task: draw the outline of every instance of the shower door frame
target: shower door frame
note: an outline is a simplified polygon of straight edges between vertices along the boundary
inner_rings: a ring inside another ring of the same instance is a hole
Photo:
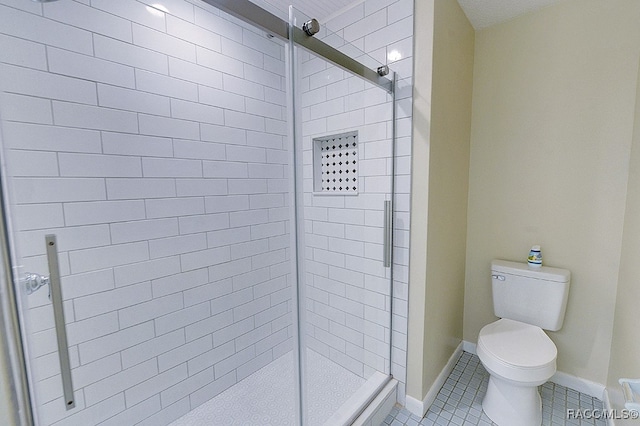
[[[290,24],[248,0],[200,0],[269,33],[285,41],[290,41],[301,46],[337,66],[363,78],[391,94],[395,93],[394,86],[394,81],[382,75],[356,60],[318,39],[308,35],[301,29]]]
[[[320,40],[308,35],[301,29],[293,26],[248,0],[200,0],[292,44],[289,51],[293,54],[294,47],[298,45],[310,51],[337,66],[372,83],[392,95],[392,134],[390,213],[388,220],[388,249],[390,261],[389,326],[389,373],[385,382],[380,385],[358,412],[353,413],[349,421],[354,421],[392,378],[391,369],[393,302],[393,236],[395,185],[396,109],[396,75],[393,71],[391,80]],[[9,202],[5,159],[0,157],[0,254],[1,258],[0,285],[0,307],[2,311],[0,318],[0,327],[3,331],[2,348],[5,354],[12,395],[12,418],[17,424],[34,425],[32,390],[28,380],[27,367],[23,348],[25,344],[23,336],[18,299],[15,292],[18,287],[14,272],[15,268],[10,231],[11,227],[10,218],[6,207],[11,206]],[[297,339],[300,343],[300,320],[301,301],[299,287],[300,277],[304,272],[300,266],[301,258],[298,235],[303,227],[298,226],[292,233],[296,243],[296,276],[298,283],[295,290],[294,299],[297,320],[296,329]],[[297,225],[298,213],[302,212],[303,206],[298,204],[300,187],[294,182],[293,197],[297,200],[293,207],[296,213],[294,217]],[[304,414],[303,392],[299,392],[297,400],[298,408],[298,419],[302,421]],[[301,388],[300,361],[300,346],[297,347],[298,359],[296,370],[298,374],[297,387]],[[295,131],[296,127],[294,118],[291,123],[294,139],[292,156],[296,156]],[[292,166],[294,181],[301,170],[294,162]],[[294,69],[292,56],[289,69]],[[295,96],[291,93],[290,98],[294,101]],[[295,117],[295,110],[291,115]],[[0,145],[2,136],[0,132]]]
[[[8,194],[7,178],[6,173],[7,169],[3,150],[0,149],[0,239],[1,272],[0,281],[0,325],[2,329],[2,336],[0,336],[0,350],[4,350],[5,365],[0,365],[0,367],[5,369],[10,382],[8,387],[15,393],[11,414],[16,425],[34,425],[33,403],[24,349],[25,343],[23,337],[22,322],[20,318],[19,303],[15,292],[19,287],[15,281],[14,275],[15,261],[13,254],[10,230],[11,226],[6,206],[10,206]],[[0,128],[0,148],[3,147],[2,133]]]

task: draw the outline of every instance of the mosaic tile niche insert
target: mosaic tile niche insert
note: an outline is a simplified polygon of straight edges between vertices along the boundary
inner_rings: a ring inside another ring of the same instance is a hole
[[[314,163],[314,194],[351,194],[356,195],[358,191],[358,131],[353,131],[339,134],[319,137],[313,139]]]

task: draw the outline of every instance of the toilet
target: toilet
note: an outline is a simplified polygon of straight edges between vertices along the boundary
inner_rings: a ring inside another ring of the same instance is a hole
[[[483,327],[478,335],[477,354],[481,362],[490,375],[487,391],[482,404],[483,410],[492,421],[500,426],[540,426],[542,421],[542,407],[538,387],[550,379],[556,371],[557,347],[543,330],[557,331],[563,326],[570,281],[570,271],[558,268],[544,267],[533,268],[524,263],[494,260],[491,264],[492,289],[494,312],[500,319]]]

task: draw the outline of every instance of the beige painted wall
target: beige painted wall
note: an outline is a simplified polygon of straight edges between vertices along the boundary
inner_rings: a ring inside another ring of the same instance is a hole
[[[421,401],[424,396],[422,382],[423,372],[426,366],[423,355],[424,347],[424,339],[426,280],[427,229],[428,193],[429,175],[428,171],[431,124],[431,98],[433,51],[433,26],[428,24],[434,21],[434,0],[417,0],[414,5],[414,77],[412,123],[412,154],[410,230],[408,319],[407,360],[407,373],[406,394]]]
[[[469,150],[474,39],[474,31],[458,4],[449,0],[435,0],[435,2],[416,1],[416,16],[423,23],[415,26],[416,54],[414,92],[414,147],[413,154],[410,293],[408,394],[421,401],[462,339],[462,326],[468,185]],[[424,24],[429,13],[435,18],[433,29]],[[432,59],[426,53],[432,47]]]
[[[635,122],[630,162],[622,252],[616,303],[611,354],[608,377],[608,385],[611,401],[615,408],[623,409],[623,401],[621,389],[618,383],[618,378],[640,378],[640,332],[638,328],[638,317],[640,298],[640,264],[638,260],[640,256],[640,68],[639,70],[636,97]],[[637,425],[639,421],[635,420],[627,423]],[[616,421],[616,425],[621,425],[626,423]]]
[[[464,323],[464,340],[475,342],[482,326],[495,320],[492,309],[489,267],[492,258],[525,261],[530,245],[541,244],[546,265],[571,269],[572,280],[566,317],[563,329],[550,335],[558,347],[558,370],[603,384],[607,379],[622,240],[629,159],[633,125],[640,37],[640,3],[635,0],[567,0],[538,11],[477,32],[475,56]]]

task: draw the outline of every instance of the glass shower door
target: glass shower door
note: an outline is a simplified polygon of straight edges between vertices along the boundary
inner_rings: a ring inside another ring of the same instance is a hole
[[[205,415],[210,424],[295,424],[300,416],[305,424],[346,423],[388,378],[391,334],[391,234],[393,187],[393,97],[388,92],[292,44],[290,83],[296,107],[287,112],[286,43],[205,3],[182,0],[163,2],[140,1],[135,11],[107,1],[63,1],[0,5],[0,15],[13,24],[0,28],[5,54],[0,59],[0,100],[3,172],[15,271],[34,414],[38,425],[165,425],[189,415]],[[346,27],[333,34],[324,28],[315,36],[375,70],[380,64],[341,39]],[[296,139],[287,140],[290,116],[296,125]],[[295,381],[303,389],[304,408],[295,411],[299,398]],[[289,189],[294,183],[298,191],[292,207]],[[296,150],[296,165],[289,164],[290,146]],[[291,258],[297,256],[298,276],[293,275]],[[297,28],[309,18],[296,14]],[[196,411],[214,401],[211,412]],[[296,227],[298,240],[291,240],[291,228]],[[295,377],[299,358],[302,373]]]
[[[296,44],[293,50],[293,87],[296,103],[296,151],[301,158],[297,164],[302,181],[297,201],[304,220],[298,224],[299,242],[299,281],[300,303],[299,307],[303,398],[305,425],[342,424],[351,421],[387,380],[390,373],[391,284],[392,280],[391,244],[393,184],[393,95]],[[323,26],[315,37],[375,70],[381,64]],[[291,20],[298,29],[311,18],[291,7]]]
[[[291,301],[292,297],[287,129],[284,43],[200,1],[137,2],[134,9],[109,1],[79,2],[63,0],[43,4],[27,1],[0,5],[0,16],[13,25],[1,26],[0,89],[3,177],[10,194],[5,205],[10,213],[16,287],[20,304],[33,407],[38,425],[166,425],[223,394],[223,401],[211,411],[213,425],[236,422],[294,424],[295,399]],[[67,341],[58,339],[64,329]]]

